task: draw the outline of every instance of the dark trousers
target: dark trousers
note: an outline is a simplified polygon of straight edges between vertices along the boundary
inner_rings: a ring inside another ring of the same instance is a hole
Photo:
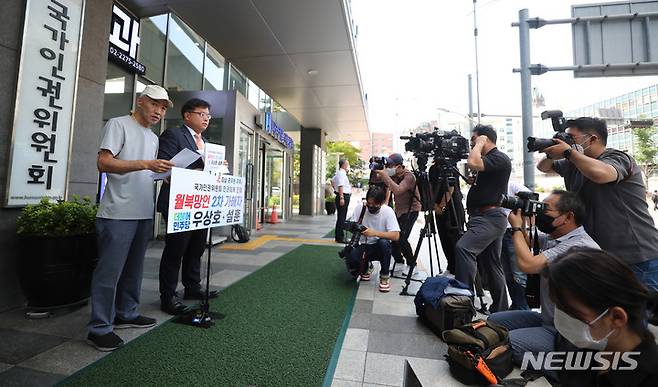
[[[401,215],[397,219],[400,229],[400,236],[398,241],[392,242],[392,254],[397,263],[402,263],[404,258],[408,264],[412,264],[414,254],[411,246],[408,240],[409,236],[418,217],[418,211],[413,211]]]
[[[201,229],[192,231],[167,234],[165,237],[165,246],[160,263],[159,278],[159,287],[162,298],[169,298],[174,296],[178,282],[178,274],[181,270],[182,283],[187,291],[195,291],[200,289],[200,265],[201,257],[206,247],[207,229]]]
[[[366,273],[368,268],[368,262],[373,261],[380,261],[381,265],[380,276],[385,278],[389,276],[389,268],[391,257],[391,242],[388,240],[379,238],[375,243],[369,244],[362,244],[355,246],[350,255],[348,262],[348,266],[351,273],[356,274],[361,270],[361,274]],[[362,257],[365,252],[365,261],[362,262]]]
[[[493,300],[491,308],[492,312],[508,310],[508,302],[506,288],[505,277],[500,257],[503,237],[507,224],[505,215],[500,208],[492,208],[482,212],[478,211],[470,212],[470,218],[467,224],[467,230],[457,243],[455,254],[455,278],[463,282],[472,288],[478,268],[478,262],[487,274],[489,286]]]
[[[340,207],[340,199],[337,194],[335,200],[337,212],[337,219],[335,229],[335,240],[344,240],[344,223],[345,223],[351,195],[349,194],[344,194],[344,205]]]
[[[512,237],[512,233],[511,229],[506,229],[502,242],[501,261],[505,275],[508,292],[512,301],[511,310],[529,310],[526,299],[525,292],[526,283],[527,279],[527,275],[519,270],[517,266],[517,258]]]
[[[459,240],[463,231],[458,228],[463,227],[463,223],[457,226],[453,224],[453,219],[450,210],[446,210],[442,215],[437,215],[437,230],[441,244],[442,249],[446,257],[448,265],[447,266],[447,270],[451,273],[455,274],[455,251],[457,243]]]
[[[91,317],[88,327],[89,332],[95,335],[104,335],[113,331],[113,323],[116,315],[125,320],[131,320],[139,316],[137,309],[140,302],[140,296],[143,273],[144,256],[153,230],[153,223],[152,219],[136,220],[121,220],[101,218],[96,218],[96,230],[99,259],[93,274],[91,285]]]

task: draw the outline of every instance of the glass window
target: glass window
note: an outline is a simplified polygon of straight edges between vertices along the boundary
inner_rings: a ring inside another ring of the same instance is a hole
[[[258,109],[259,105],[259,98],[260,90],[256,84],[251,81],[248,81],[249,88],[248,89],[248,99],[251,104]]]
[[[169,42],[167,58],[167,67],[165,83],[166,88],[176,90],[202,90],[202,76],[204,60],[204,41],[175,15],[170,14],[169,29]]]
[[[224,90],[224,77],[225,61],[222,55],[215,49],[211,46],[207,44],[206,47],[206,52],[204,68],[204,90]]]
[[[122,68],[111,62],[108,62],[107,72],[105,86],[103,120],[105,121],[111,118],[130,114],[133,104],[133,92],[134,74],[128,72]]]
[[[243,94],[243,96],[247,96],[247,80],[245,76],[236,68],[231,64],[229,75],[229,90],[237,90]]]
[[[267,112],[271,110],[272,104],[272,100],[270,96],[266,94],[261,90],[259,102],[259,106],[258,107],[260,111]]]
[[[141,31],[139,53],[139,60],[146,68],[145,76],[149,79],[156,83],[161,84],[163,80],[167,24],[168,15],[164,14],[147,18],[141,19]]]

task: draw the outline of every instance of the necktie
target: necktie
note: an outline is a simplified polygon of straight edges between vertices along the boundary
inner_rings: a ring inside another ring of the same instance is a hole
[[[200,134],[196,133],[194,135],[195,142],[198,150],[203,150],[204,148],[204,143],[202,139]]]

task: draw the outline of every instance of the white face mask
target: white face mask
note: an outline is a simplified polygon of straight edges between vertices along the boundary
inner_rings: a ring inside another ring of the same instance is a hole
[[[389,176],[394,176],[396,173],[396,168],[386,168],[386,171]]]
[[[603,317],[607,313],[609,309],[607,309],[596,318],[588,323],[583,322],[570,316],[556,306],[555,309],[554,321],[555,327],[559,333],[577,347],[601,351],[605,349],[608,342],[608,338],[614,331],[614,329],[609,332],[606,336],[599,340],[594,340],[591,335],[590,326]]]

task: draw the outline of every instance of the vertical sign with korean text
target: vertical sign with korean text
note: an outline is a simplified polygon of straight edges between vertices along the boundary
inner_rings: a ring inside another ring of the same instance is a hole
[[[77,81],[82,22],[85,0],[27,0],[14,120],[9,177],[6,199],[6,206],[22,206],[39,202],[42,197],[58,200],[65,198]]]
[[[178,168],[172,168],[167,229],[167,233],[173,233],[182,232],[234,224],[241,224],[243,220],[243,214],[245,182],[243,177],[227,175],[214,175],[207,172]]]
[[[222,145],[214,144],[210,143],[206,143],[204,150],[204,171],[209,172],[223,172],[226,168],[224,167],[225,153],[225,147]]]

